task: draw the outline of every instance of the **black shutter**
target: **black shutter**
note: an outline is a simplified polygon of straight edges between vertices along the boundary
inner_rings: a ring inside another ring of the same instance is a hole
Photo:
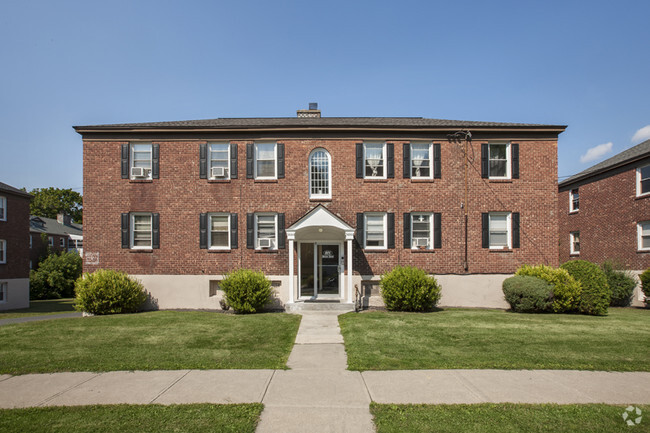
[[[356,143],[356,178],[363,178],[364,167],[363,154],[363,143]]]
[[[277,143],[277,177],[278,179],[283,178],[285,178],[285,147],[284,143]]]
[[[159,217],[159,213],[153,213],[152,216],[152,248],[155,249],[159,249],[160,247],[160,240]]]
[[[441,229],[441,213],[434,213],[434,243],[433,247],[437,249],[442,248]]]
[[[286,243],[285,220],[285,214],[280,212],[277,216],[278,230],[277,229],[278,235],[278,240],[277,244],[279,249],[283,249],[286,247]]]
[[[489,213],[482,213],[482,248],[489,248]]]
[[[252,179],[254,176],[253,157],[254,147],[254,143],[247,143],[246,148],[246,178]]]
[[[159,143],[153,143],[152,146],[152,178],[155,179],[159,179]]]
[[[410,168],[410,143],[404,143],[403,146],[403,178],[406,179],[410,178],[411,171]]]
[[[387,168],[387,178],[394,178],[394,143],[386,143]]]
[[[512,178],[515,179],[519,179],[519,144],[517,143],[513,143],[511,144],[512,168]]]
[[[237,143],[231,143],[230,146],[230,154],[231,152],[230,161],[230,178],[235,180],[238,176],[238,147]]]
[[[122,143],[121,152],[121,178],[125,179],[129,179],[129,165],[130,147],[130,143]]]
[[[488,178],[489,176],[489,170],[488,166],[489,162],[489,147],[488,143],[482,143],[481,146],[481,177],[484,178]]]
[[[207,145],[206,143],[202,143],[198,146],[200,146],[200,178],[202,179],[206,179],[207,177]]]
[[[512,215],[512,248],[520,248],[520,213],[514,212]]]
[[[411,248],[411,213],[404,213],[403,216],[403,228],[404,248]]]
[[[356,232],[357,240],[361,248],[364,248],[365,244],[364,235],[364,214],[362,213],[357,213],[357,223]]]
[[[253,249],[255,248],[254,241],[254,214],[252,213],[247,213],[247,248],[249,249]]]
[[[208,227],[208,213],[200,213],[200,249],[208,249],[208,235],[207,231]]]
[[[238,247],[238,214],[236,213],[231,213],[230,216],[230,229],[231,233],[230,240],[230,248],[233,249],[237,249]]]
[[[122,248],[130,248],[130,213],[121,213],[121,238]]]
[[[391,249],[395,248],[395,213],[387,213],[387,248]]]
[[[439,143],[433,143],[433,177],[439,179],[437,178],[441,178],[441,144]]]

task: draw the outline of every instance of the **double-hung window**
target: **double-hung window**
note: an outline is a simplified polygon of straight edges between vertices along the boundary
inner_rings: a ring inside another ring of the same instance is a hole
[[[152,179],[152,143],[131,143],[131,154],[130,177],[132,179]]]
[[[650,165],[646,166],[637,168],[637,196],[640,196],[650,194]]]
[[[433,242],[433,231],[432,227],[433,221],[433,213],[411,213],[411,248],[419,248],[423,247],[427,249],[432,248]]]
[[[377,142],[363,142],[364,150],[364,177],[367,178],[386,179],[386,172],[385,168],[386,164],[386,147],[385,143]]]
[[[6,197],[2,196],[0,196],[0,221],[6,221],[7,217],[7,204]]]
[[[511,212],[489,212],[489,249],[507,249],[511,248]]]
[[[0,264],[5,264],[6,262],[7,257],[6,245],[7,247],[6,240],[4,240],[0,239]]]
[[[61,237],[60,240],[59,247],[61,248],[65,248],[65,238]]]
[[[277,179],[277,143],[273,142],[255,142],[255,179]]]
[[[131,213],[131,248],[136,249],[151,249],[153,246],[153,238],[152,213]]]
[[[570,195],[569,193],[570,201],[570,212],[577,212],[579,209],[579,190],[580,189],[577,188],[570,190]]]
[[[639,222],[637,226],[638,234],[638,250],[645,251],[650,251],[650,221]]]
[[[6,303],[7,302],[8,288],[8,282],[0,282],[0,304]]]
[[[209,249],[230,249],[230,214],[214,213],[209,215]]]
[[[575,232],[570,232],[570,254],[575,255],[581,254],[580,253],[580,232],[578,231],[573,231]]]
[[[509,143],[489,143],[489,178],[494,179],[510,179],[510,147]]]
[[[329,153],[324,149],[316,149],[309,155],[309,195],[311,199],[331,199],[331,185],[332,181],[331,170],[331,158]]]
[[[48,239],[48,245],[51,247],[55,246],[54,245],[54,238],[51,236],[49,236]]]
[[[432,144],[430,143],[411,143],[411,178],[416,179],[432,179],[432,174],[431,166]]]
[[[209,173],[208,174],[210,179],[229,179],[230,177],[229,169],[230,161],[230,152],[229,143],[208,143],[208,150],[209,153],[208,158],[209,163],[208,166]]]
[[[277,214],[255,214],[255,249],[277,249],[278,246]]]
[[[365,243],[364,248],[371,249],[387,249],[387,213],[364,213],[364,217],[365,237],[364,235]]]

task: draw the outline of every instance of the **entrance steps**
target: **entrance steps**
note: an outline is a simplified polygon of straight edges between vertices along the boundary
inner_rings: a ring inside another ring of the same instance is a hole
[[[285,308],[288,313],[296,313],[306,311],[326,311],[349,312],[354,311],[354,304],[345,302],[335,301],[325,301],[322,300],[318,301],[301,301],[285,304]]]

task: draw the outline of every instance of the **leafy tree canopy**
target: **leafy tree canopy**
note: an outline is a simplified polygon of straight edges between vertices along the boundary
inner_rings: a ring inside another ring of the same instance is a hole
[[[34,197],[30,205],[30,214],[50,218],[56,218],[58,213],[65,213],[71,216],[75,223],[82,224],[82,195],[70,189],[62,189],[50,187],[48,188],[39,188],[33,189],[30,193]]]

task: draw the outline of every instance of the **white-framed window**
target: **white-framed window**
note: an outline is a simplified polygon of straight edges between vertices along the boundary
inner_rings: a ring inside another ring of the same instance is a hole
[[[65,238],[61,237],[60,240],[60,242],[59,247],[61,248],[65,248]]]
[[[208,175],[210,179],[230,179],[230,144],[222,142],[215,142],[213,143],[208,143]]]
[[[433,213],[411,213],[411,241],[413,249],[418,249],[424,247],[427,249],[431,249],[433,245]]]
[[[277,179],[277,142],[255,142],[255,179]]]
[[[576,255],[580,254],[580,232],[578,231],[573,231],[575,232],[570,232],[569,237],[570,237],[569,242],[570,240],[570,254],[574,254]]]
[[[416,179],[421,178],[426,179],[430,179],[433,177],[431,160],[432,150],[432,143],[411,143],[411,153],[410,151],[411,159],[411,178]]]
[[[131,143],[131,150],[130,179],[152,179],[152,143]]]
[[[54,245],[54,237],[50,236],[48,238],[48,245],[51,247],[55,246]]]
[[[387,213],[364,213],[365,243],[364,248],[369,249],[387,249]]]
[[[6,221],[7,217],[7,202],[6,197],[2,196],[0,196],[0,221]]]
[[[511,212],[489,212],[489,249],[507,249],[511,248]]]
[[[8,282],[0,282],[0,304],[3,304],[7,302],[8,292]]]
[[[150,249],[153,247],[152,213],[131,213],[130,235],[131,241],[131,249]]]
[[[208,241],[209,249],[230,249],[230,215],[223,213],[211,213],[209,216],[209,237]]]
[[[261,213],[259,214],[255,214],[255,249],[259,250],[264,249],[269,249],[274,250],[278,248],[277,241],[278,237],[277,228],[277,214],[267,214]]]
[[[32,249],[33,245],[33,235],[30,234],[29,239],[29,248]]]
[[[579,209],[579,190],[580,189],[577,188],[570,190],[569,196],[570,200],[570,212],[577,212]]]
[[[509,179],[511,176],[510,151],[510,143],[489,143],[489,159],[488,163],[489,171],[489,179]]]
[[[638,239],[638,250],[643,251],[650,251],[650,221],[645,221],[637,223]]]
[[[363,142],[364,154],[364,178],[386,179],[386,145],[382,142]]]
[[[309,195],[311,199],[329,199],[332,197],[331,192],[332,179],[331,172],[331,155],[324,149],[320,148],[312,151],[309,157]]]
[[[637,196],[640,196],[650,194],[650,165],[645,166],[637,168]]]
[[[4,240],[0,239],[0,264],[5,264],[6,262],[7,255],[6,246],[7,248],[6,240]]]

